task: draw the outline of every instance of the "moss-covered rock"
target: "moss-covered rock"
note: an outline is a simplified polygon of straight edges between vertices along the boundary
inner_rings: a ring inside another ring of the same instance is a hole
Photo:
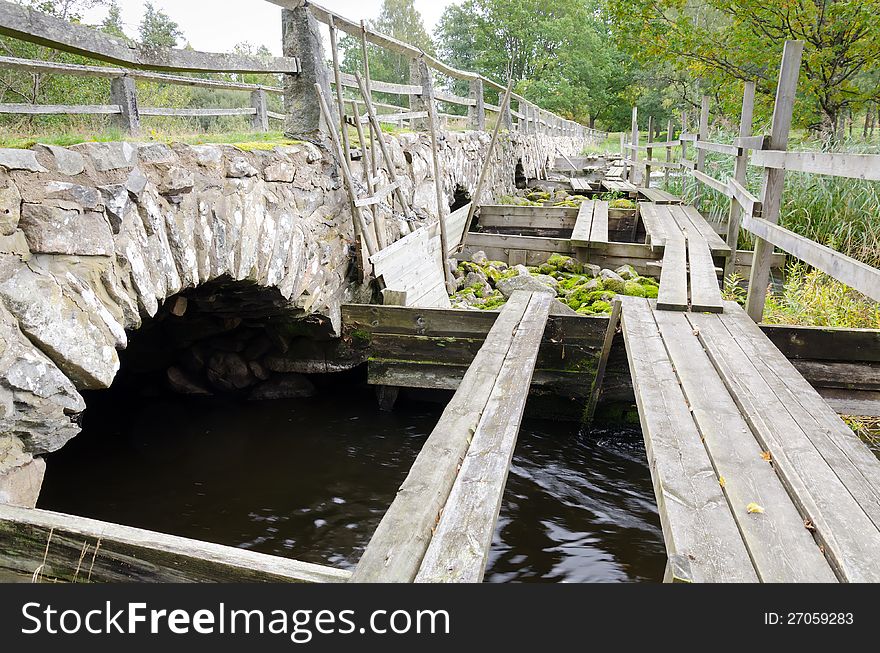
[[[629,296],[642,297],[646,297],[646,292],[644,286],[634,281],[626,281],[624,287],[624,294]]]

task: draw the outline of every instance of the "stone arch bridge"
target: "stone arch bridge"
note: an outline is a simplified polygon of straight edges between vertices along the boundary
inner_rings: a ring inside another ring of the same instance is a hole
[[[339,329],[340,304],[353,299],[368,299],[372,291],[352,273],[357,255],[349,203],[333,159],[324,148],[306,142],[252,151],[230,146],[114,142],[88,143],[68,148],[38,145],[29,150],[0,150],[0,502],[34,504],[46,465],[39,456],[58,449],[79,432],[79,417],[86,407],[80,391],[110,387],[120,368],[119,351],[127,348],[129,335],[165,311],[183,315],[187,293],[219,282],[226,289],[238,286],[258,289],[275,314],[291,321],[320,316],[331,336]],[[517,164],[531,177],[559,153],[574,155],[586,144],[577,139],[510,133],[494,153],[487,196],[512,192]],[[437,213],[428,134],[401,134],[388,139],[397,174],[422,221]],[[440,151],[444,190],[449,202],[464,189],[473,192],[490,137],[484,132],[444,133]],[[225,309],[252,311],[254,305],[231,295]],[[400,237],[400,222],[387,219],[388,242]]]

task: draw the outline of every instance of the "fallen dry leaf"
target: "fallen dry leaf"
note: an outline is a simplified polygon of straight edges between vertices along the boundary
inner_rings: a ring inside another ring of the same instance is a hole
[[[753,514],[751,513],[762,514],[765,512],[764,508],[756,503],[753,502],[748,504],[746,508],[748,513]]]
[[[725,486],[725,478],[722,476],[720,476],[719,479],[719,484],[723,489]]]
[[[761,455],[762,459],[767,462],[771,462],[772,460],[772,456],[770,452],[768,451],[762,451],[760,455]]]

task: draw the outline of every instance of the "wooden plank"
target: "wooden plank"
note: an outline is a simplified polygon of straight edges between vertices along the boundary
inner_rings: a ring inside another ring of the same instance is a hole
[[[689,267],[690,295],[691,311],[697,311],[719,313],[723,312],[723,306],[720,289],[714,263],[707,243],[700,238],[688,238],[687,244]]]
[[[646,165],[650,167],[659,167],[676,169],[680,167],[678,162],[669,162],[661,160],[655,159],[646,159],[639,162]]]
[[[475,98],[463,97],[441,90],[435,90],[435,97],[437,100],[454,104],[466,106],[476,106],[477,102]],[[457,118],[467,119],[467,116],[454,116]]]
[[[581,178],[570,178],[570,183],[573,191],[592,191],[593,189],[588,180]]]
[[[824,556],[803,523],[803,519],[771,465],[761,457],[762,450],[702,347],[686,315],[659,311],[654,316],[718,479],[724,479],[722,490],[762,582],[835,582],[836,578]],[[748,514],[746,505],[756,503],[765,509],[764,514]]]
[[[534,228],[546,228],[562,230],[573,229],[576,222],[576,217],[570,217],[564,214],[553,216],[534,214],[504,214],[484,213],[480,211],[478,218],[480,226],[486,228],[504,228],[511,229]]]
[[[667,235],[663,258],[657,304],[659,310],[669,310],[686,311],[688,307],[688,295],[685,238],[680,234]]]
[[[609,320],[607,329],[599,357],[596,376],[585,413],[585,422],[589,424],[593,419],[601,395],[605,372],[612,345],[620,324],[621,304],[619,300],[615,299],[612,304],[612,311]]]
[[[378,81],[371,79],[371,90],[378,92],[401,95],[420,95],[424,92],[421,85],[401,84]],[[356,78],[353,74],[340,72],[340,82],[342,86],[358,89],[358,84]]]
[[[678,161],[680,166],[681,167],[693,171],[696,167],[696,162],[683,158]]]
[[[493,215],[494,216],[508,216],[527,217],[536,220],[545,219],[571,219],[573,225],[578,214],[579,208],[569,207],[535,206],[497,205],[486,204],[479,207],[479,212],[481,216]]]
[[[45,13],[13,3],[0,0],[0,34],[29,42],[115,64],[126,64],[141,68],[171,71],[200,71],[250,73],[299,73],[301,70],[298,59],[290,57],[274,57],[260,58],[231,54],[208,53],[185,49],[133,47],[127,39],[114,38],[95,29],[79,24],[72,23]]]
[[[397,123],[406,120],[426,118],[428,117],[428,111],[408,111],[406,112],[387,114],[381,114],[377,115],[377,119],[381,122],[390,123]]]
[[[745,150],[763,150],[767,143],[768,143],[769,137],[765,135],[755,135],[751,136],[742,136],[734,139],[734,145]]]
[[[39,569],[41,577],[71,582],[209,582],[346,582],[350,576],[350,572],[227,546],[54,512],[21,508],[0,504],[0,564],[0,568],[31,575]]]
[[[880,302],[880,270],[799,235],[778,225],[760,218],[753,218],[744,214],[742,222],[742,227],[770,244],[783,250],[874,300]]]
[[[828,463],[878,529],[880,536],[880,461],[838,416],[826,404],[792,364],[770,342],[736,303],[728,302],[732,309],[726,323],[728,330],[736,337],[742,338],[741,348],[762,364],[772,377],[765,373],[765,378],[769,378],[774,391],[801,425],[816,448]]]
[[[596,203],[594,200],[587,200],[581,203],[574,228],[572,232],[571,239],[572,244],[579,246],[587,246],[589,243],[593,218],[594,218]]]
[[[749,349],[738,332],[735,336],[727,327],[738,307],[725,306],[724,318],[695,313],[687,315],[711,360],[763,450],[769,453],[776,471],[799,510],[815,529],[815,535],[839,578],[851,582],[880,582],[880,570],[875,561],[876,552],[880,546],[880,532],[805,432],[814,428],[808,424],[801,424],[792,416],[786,403],[777,396],[774,386],[779,384]]]
[[[664,246],[666,238],[666,231],[657,213],[657,210],[654,204],[649,202],[643,202],[639,204],[639,211],[646,233],[647,242],[653,246]]]
[[[668,556],[682,555],[690,561],[692,580],[699,582],[756,582],[758,578],[720,485],[719,480],[702,442],[647,300],[633,297],[623,297],[622,325],[628,360],[636,395],[642,429]]]
[[[730,197],[736,201],[746,214],[756,217],[760,217],[762,208],[762,203],[753,195],[739,182],[733,178],[728,179],[728,187],[730,191]]]
[[[533,293],[515,333],[507,355],[500,370],[452,489],[416,577],[416,582],[482,582],[511,460],[513,455],[537,355],[553,297],[545,293]]]
[[[593,216],[589,234],[589,243],[591,247],[597,244],[606,244],[609,242],[608,223],[608,215],[609,205],[607,201],[597,200],[594,204]]]
[[[169,116],[190,117],[213,116],[228,116],[251,115],[256,114],[256,109],[252,107],[244,108],[230,108],[226,109],[216,108],[146,108],[139,109],[140,116]]]
[[[691,172],[695,178],[712,189],[730,198],[731,193],[726,182],[723,182],[699,170],[696,169]]]
[[[98,115],[105,115],[120,114],[122,111],[120,105],[43,105],[4,103],[0,105],[0,114],[52,115],[58,114],[69,115],[77,114]]]
[[[718,143],[708,141],[698,140],[695,143],[695,147],[699,150],[703,150],[734,156],[740,156],[742,153],[742,148],[738,146]]]
[[[502,309],[491,329],[484,344],[416,459],[394,500],[373,535],[352,577],[352,582],[411,582],[417,574],[441,510],[446,503],[457,474],[459,463],[465,455],[482,414],[511,345],[516,328],[522,319],[530,299],[528,293],[515,293]]]
[[[386,185],[376,190],[371,197],[360,199],[355,202],[355,206],[363,207],[380,203],[382,200],[399,187],[400,183],[398,181]]]
[[[725,241],[720,236],[714,228],[701,214],[695,207],[688,205],[673,207],[673,213],[677,217],[683,214],[696,231],[707,243],[711,251],[713,256],[728,256],[731,250]]]
[[[520,250],[570,254],[572,250],[572,240],[564,238],[553,238],[499,234],[492,234],[469,232],[467,240],[468,244],[471,248],[477,250],[486,247],[491,247]]]
[[[872,329],[857,329],[760,324],[761,330],[780,351],[789,359],[811,359],[815,360],[880,362],[880,330]]]
[[[753,153],[750,163],[755,166],[807,173],[876,181],[880,181],[880,155],[872,154],[860,154],[829,152],[793,152],[781,150],[760,150]]]

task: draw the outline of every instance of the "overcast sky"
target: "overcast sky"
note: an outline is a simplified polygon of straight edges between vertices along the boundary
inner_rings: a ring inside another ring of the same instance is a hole
[[[226,52],[239,42],[248,41],[256,45],[264,45],[277,55],[281,55],[280,7],[264,0],[153,0],[154,6],[161,9],[180,25],[185,36],[195,49],[210,52]],[[383,0],[321,0],[318,4],[352,20],[376,18],[380,11]],[[428,31],[432,32],[445,7],[461,0],[415,0],[415,6],[422,15]],[[122,12],[126,33],[134,37],[143,14],[143,0],[117,0]],[[106,8],[97,8],[86,13],[85,21],[94,24],[100,22],[106,14]]]

